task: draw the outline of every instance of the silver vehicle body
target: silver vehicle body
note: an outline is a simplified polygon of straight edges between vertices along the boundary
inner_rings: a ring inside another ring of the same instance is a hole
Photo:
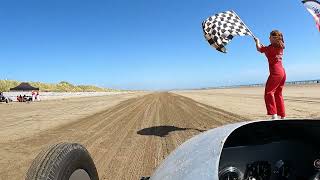
[[[221,155],[224,145],[230,134],[236,130],[249,125],[253,128],[257,123],[260,127],[271,123],[275,125],[285,123],[289,123],[295,124],[295,122],[300,122],[299,126],[305,124],[311,127],[314,126],[309,123],[315,123],[319,126],[320,121],[310,120],[282,120],[270,121],[260,120],[258,121],[242,122],[223,126],[207,131],[196,136],[190,139],[184,143],[171,153],[158,168],[154,172],[150,179],[154,180],[219,180],[219,163]],[[311,130],[316,132],[316,134],[320,134],[320,129],[316,130]],[[287,128],[290,128],[289,124]]]

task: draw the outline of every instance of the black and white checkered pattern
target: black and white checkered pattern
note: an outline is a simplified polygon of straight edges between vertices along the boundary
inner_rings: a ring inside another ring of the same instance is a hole
[[[231,40],[234,36],[243,36],[248,35],[253,36],[249,29],[248,29],[242,21],[237,15],[234,11],[226,11],[207,18],[202,24],[204,35],[209,44],[218,50],[225,53],[226,52],[226,48],[225,47]]]

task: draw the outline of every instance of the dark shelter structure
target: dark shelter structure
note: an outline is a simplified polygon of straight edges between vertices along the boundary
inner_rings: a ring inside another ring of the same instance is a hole
[[[36,90],[34,91],[39,91],[39,88],[34,87],[29,84],[29,83],[24,82],[19,85],[13,88],[10,88],[10,91],[31,91]]]

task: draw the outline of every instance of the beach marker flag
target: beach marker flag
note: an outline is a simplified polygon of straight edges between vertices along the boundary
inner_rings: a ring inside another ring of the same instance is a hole
[[[240,18],[235,12],[231,10],[216,14],[208,18],[204,21],[202,22],[202,26],[205,38],[212,47],[221,52],[226,53],[226,48],[225,46],[231,41],[234,36],[245,36],[247,35],[255,37],[248,27],[246,26]]]
[[[316,0],[303,0],[302,2],[304,5],[314,18],[316,22],[316,25],[320,33],[320,2]]]

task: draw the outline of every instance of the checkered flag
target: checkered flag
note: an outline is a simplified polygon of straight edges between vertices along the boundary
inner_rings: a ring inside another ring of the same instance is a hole
[[[233,11],[227,11],[225,12],[219,13],[206,19],[202,24],[203,32],[204,30],[204,35],[209,44],[219,51],[225,53],[226,53],[226,49],[225,46],[231,41],[234,36],[246,36],[244,35],[254,36],[252,33],[242,21],[237,14]]]
[[[314,18],[315,19],[317,28],[319,31],[320,33],[320,2],[315,0],[303,0],[302,2],[304,5]]]

